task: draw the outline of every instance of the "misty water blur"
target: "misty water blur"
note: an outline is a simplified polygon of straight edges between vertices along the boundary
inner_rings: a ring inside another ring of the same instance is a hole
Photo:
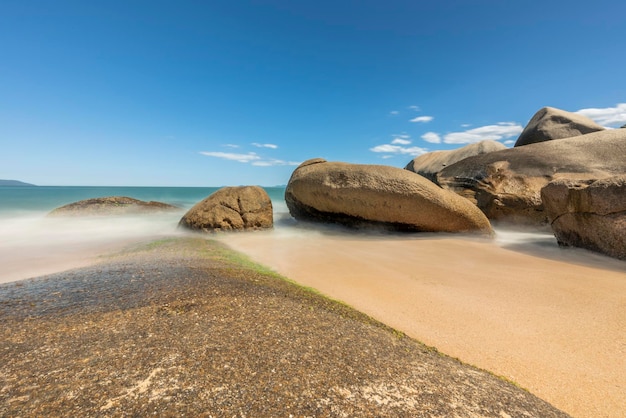
[[[95,257],[106,252],[121,248],[128,243],[173,235],[181,233],[176,227],[181,214],[173,213],[144,216],[107,217],[103,216],[79,217],[48,217],[43,213],[31,213],[23,216],[0,217],[0,282],[7,282],[50,273],[87,264]]]
[[[24,191],[6,191],[0,202],[0,283],[34,277],[90,264],[100,255],[121,249],[132,243],[188,233],[178,228],[178,222],[186,210],[218,188],[193,189],[155,188],[114,190],[93,188],[37,188]],[[388,240],[438,240],[456,238],[473,240],[477,238],[452,234],[395,234],[378,231],[364,232],[333,225],[325,225],[300,222],[291,217],[284,200],[284,188],[269,188],[269,192],[274,208],[274,230],[253,234],[248,237],[260,246],[259,239],[276,246],[281,240],[296,237],[307,240],[314,240],[318,237],[331,235],[339,239],[345,238],[383,241]],[[176,212],[128,216],[46,217],[47,213],[59,204],[60,199],[77,199],[98,195],[133,194],[147,200],[159,200],[176,204],[182,209]],[[606,262],[606,258],[583,251],[564,251],[559,248],[553,235],[546,231],[523,231],[498,228],[493,244],[502,248],[537,256],[559,259],[574,262]],[[227,236],[219,237],[226,243],[248,239],[240,235],[232,239]]]

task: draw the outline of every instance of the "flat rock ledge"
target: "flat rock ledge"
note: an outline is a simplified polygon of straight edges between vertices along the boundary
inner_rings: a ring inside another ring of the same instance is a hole
[[[247,263],[233,262],[233,254],[217,242],[199,238],[180,238],[150,243],[131,252],[107,259],[103,264],[13,284],[0,285],[0,416],[45,417],[85,416],[314,417],[567,417],[564,413],[509,382],[441,354],[341,304],[332,301]]]
[[[114,196],[110,197],[101,197],[83,200],[59,207],[50,212],[47,216],[98,216],[121,215],[126,215],[169,212],[180,210],[178,207],[161,202],[151,201],[145,201],[123,196]]]

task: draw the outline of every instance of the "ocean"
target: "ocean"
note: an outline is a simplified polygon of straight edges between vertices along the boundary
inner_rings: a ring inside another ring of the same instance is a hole
[[[96,256],[126,243],[186,233],[177,228],[181,216],[195,204],[217,191],[220,187],[98,187],[76,186],[42,186],[30,187],[9,186],[0,188],[0,283],[13,281],[55,272],[63,269],[85,265]],[[169,213],[118,217],[50,218],[46,216],[52,209],[81,200],[106,196],[125,196],[147,201],[158,201],[178,206],[182,210]],[[284,199],[285,187],[269,187],[265,189],[272,200],[276,227],[285,224],[279,220],[289,219],[289,214]]]

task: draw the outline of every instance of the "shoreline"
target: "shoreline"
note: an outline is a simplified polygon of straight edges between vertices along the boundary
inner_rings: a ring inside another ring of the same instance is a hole
[[[502,245],[470,238],[429,236],[424,238],[389,236],[363,237],[345,234],[309,234],[284,235],[268,233],[223,236],[219,239],[232,248],[302,285],[309,286],[334,299],[340,300],[384,323],[442,352],[511,380],[573,416],[615,417],[617,411],[626,411],[626,402],[622,396],[626,389],[623,373],[626,363],[621,343],[626,333],[626,263],[582,250],[562,251],[555,244],[550,246],[534,243]]]
[[[573,416],[614,416],[615,411],[626,410],[626,405],[620,397],[626,383],[618,373],[626,367],[619,342],[625,331],[626,303],[626,263],[582,250],[562,250],[541,235],[507,231],[494,242],[485,239],[444,234],[397,235],[349,233],[335,230],[300,230],[296,229],[210,236],[298,284],[314,288],[324,295],[343,302],[377,320],[449,355],[513,381]],[[100,255],[120,250],[132,242],[149,242],[158,236],[131,239],[93,249]],[[89,257],[70,267],[99,264],[103,257]]]
[[[270,273],[213,239],[175,237],[132,247],[96,265],[38,279],[0,286],[0,314],[3,320],[0,342],[0,415],[41,416],[95,415],[224,416],[490,416],[521,416],[566,417],[563,412],[509,382],[437,352],[352,308]]]

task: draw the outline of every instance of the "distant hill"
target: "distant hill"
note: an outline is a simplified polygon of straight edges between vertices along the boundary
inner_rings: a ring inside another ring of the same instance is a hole
[[[0,186],[35,186],[35,185],[19,181],[15,180],[4,180],[0,179]]]

